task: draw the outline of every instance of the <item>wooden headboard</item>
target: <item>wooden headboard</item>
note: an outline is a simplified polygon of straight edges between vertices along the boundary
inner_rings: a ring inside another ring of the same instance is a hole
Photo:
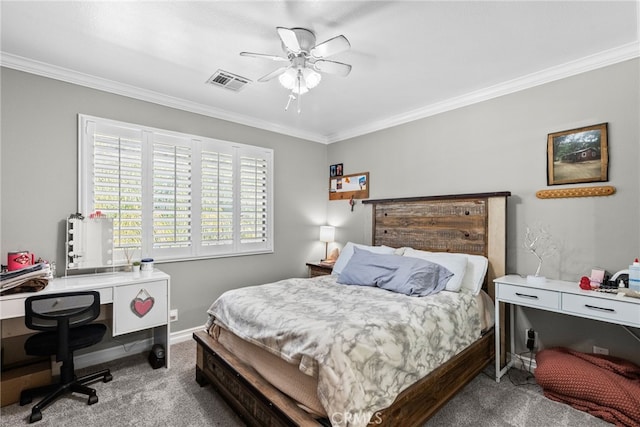
[[[506,270],[506,201],[511,192],[485,193],[370,200],[364,200],[363,204],[372,204],[373,244],[395,247],[409,246],[415,249],[439,252],[452,252],[483,255],[489,259],[489,267],[483,288],[494,298],[493,279],[504,275]]]

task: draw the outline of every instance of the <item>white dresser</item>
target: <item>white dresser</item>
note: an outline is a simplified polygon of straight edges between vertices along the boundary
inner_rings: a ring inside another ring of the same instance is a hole
[[[526,279],[516,275],[508,275],[494,280],[495,288],[496,360],[496,382],[500,379],[513,364],[513,359],[502,368],[500,366],[501,344],[500,317],[501,319],[500,302],[511,304],[510,309],[511,320],[510,341],[510,351],[513,352],[515,335],[514,330],[513,310],[514,306],[523,306],[585,318],[634,327],[640,327],[640,299],[614,294],[583,290],[579,288],[578,282],[572,282],[547,279],[546,283],[542,285],[529,284]]]

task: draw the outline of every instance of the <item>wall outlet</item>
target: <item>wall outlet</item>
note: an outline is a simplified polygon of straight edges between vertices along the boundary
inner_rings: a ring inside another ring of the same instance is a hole
[[[525,347],[529,349],[530,343],[531,345],[531,350],[538,348],[538,332],[532,329],[528,328],[525,331],[524,339]],[[532,344],[530,341],[531,338],[533,340]]]
[[[170,322],[174,322],[178,320],[178,309],[174,309],[170,310]]]
[[[593,348],[593,352],[594,354],[609,355],[609,351],[607,348],[599,347],[594,345]]]

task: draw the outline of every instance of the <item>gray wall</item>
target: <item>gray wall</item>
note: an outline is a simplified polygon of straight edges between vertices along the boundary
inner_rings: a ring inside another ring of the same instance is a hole
[[[64,273],[64,219],[77,210],[77,114],[81,113],[176,131],[266,147],[274,149],[275,178],[275,250],[273,254],[158,264],[159,268],[171,275],[171,307],[179,309],[179,320],[170,326],[174,332],[205,324],[207,307],[215,298],[228,289],[294,276],[306,276],[305,261],[321,259],[325,247],[318,239],[319,225],[326,223],[327,189],[326,145],[315,143],[133,99],[8,69],[2,68],[1,192],[2,198],[1,223],[1,253],[5,260],[7,251],[27,249],[44,258],[57,260],[58,271]]]
[[[537,261],[521,248],[525,226],[538,221],[547,225],[562,250],[556,258],[545,261],[542,273],[548,277],[574,281],[597,265],[612,272],[625,268],[635,256],[640,256],[640,176],[639,123],[640,109],[639,60],[633,60],[414,122],[327,146],[7,69],[2,69],[1,194],[1,253],[24,248],[63,264],[63,219],[77,209],[77,113],[81,113],[233,141],[269,147],[275,149],[275,254],[170,263],[158,265],[172,277],[172,308],[179,308],[179,321],[170,325],[173,332],[203,324],[207,305],[226,289],[306,274],[304,262],[321,258],[324,248],[318,239],[318,225],[327,222],[337,226],[337,243],[371,241],[370,207],[358,203],[352,213],[346,201],[327,202],[327,165],[344,162],[345,174],[370,171],[371,198],[414,196],[511,190],[508,208],[508,272],[532,274]],[[546,200],[536,199],[535,192],[546,187],[546,134],[604,122],[609,122],[610,184],[618,189],[611,197]],[[589,352],[593,344],[609,348],[612,353],[640,361],[640,343],[617,326],[531,310],[518,310],[517,328],[535,327],[544,346],[566,344]]]
[[[558,256],[544,261],[542,274],[550,278],[577,281],[597,266],[612,272],[625,268],[640,252],[640,178],[639,125],[640,109],[639,60],[636,59],[392,128],[333,144],[328,147],[328,164],[343,163],[345,174],[370,171],[370,198],[378,198],[500,191],[512,191],[512,196],[508,202],[508,252],[507,269],[509,273],[534,274],[537,260],[521,247],[526,226],[539,222],[547,225],[560,250]],[[614,185],[618,191],[609,197],[540,200],[535,195],[536,191],[546,188],[546,134],[605,122],[609,123],[609,182],[586,185]],[[640,360],[640,343],[620,327],[531,310],[519,310],[516,335],[520,351],[524,346],[519,337],[529,325],[536,328],[543,346],[572,345],[589,352],[593,344],[608,348],[615,354]],[[341,227],[337,235],[337,241],[371,242],[371,207],[359,204],[351,214],[347,201],[329,202],[328,222]]]

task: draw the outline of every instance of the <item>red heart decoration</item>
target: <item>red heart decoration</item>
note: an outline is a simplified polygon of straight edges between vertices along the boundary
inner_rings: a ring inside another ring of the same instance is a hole
[[[154,297],[148,297],[143,300],[137,297],[132,300],[131,307],[132,311],[139,317],[143,317],[150,311],[154,304]]]
[[[582,276],[580,281],[579,286],[580,288],[586,290],[590,290],[592,289],[591,284],[591,282],[589,278],[585,276]]]

